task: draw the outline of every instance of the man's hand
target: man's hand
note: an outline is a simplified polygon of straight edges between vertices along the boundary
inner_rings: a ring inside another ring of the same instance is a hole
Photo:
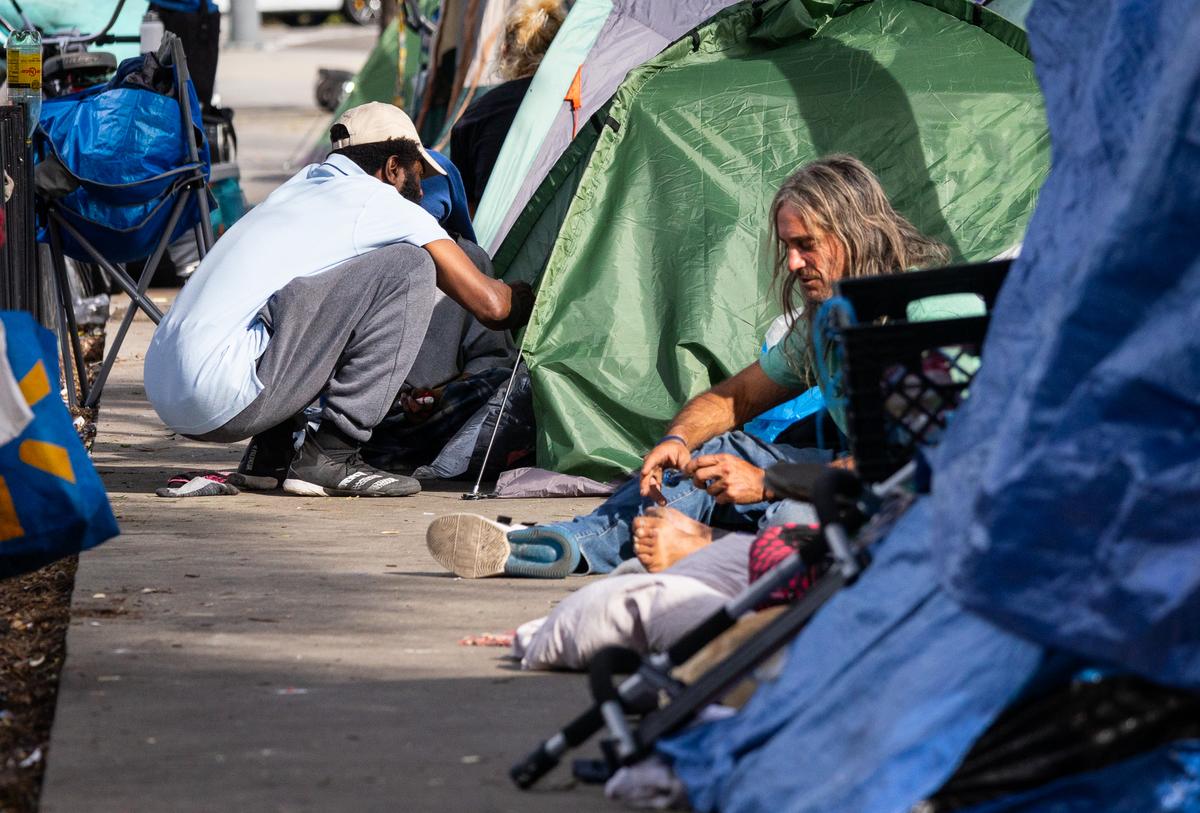
[[[442,389],[436,390],[421,389],[417,390],[402,391],[399,398],[400,406],[413,421],[419,422],[425,419],[434,411],[441,396]]]
[[[691,459],[691,452],[687,445],[677,439],[668,439],[659,443],[645,456],[641,474],[640,492],[643,497],[650,497],[660,505],[666,505],[666,500],[661,492],[664,469],[675,469],[683,471]]]
[[[853,456],[849,455],[837,458],[829,463],[830,468],[842,469],[850,471],[856,471],[856,463]]]
[[[765,471],[733,455],[719,454],[715,455],[705,455],[691,459],[684,469],[685,473],[692,478],[695,486],[705,490],[721,504],[751,504],[764,501],[766,497],[764,485]]]
[[[535,296],[531,287],[528,283],[518,281],[514,283],[505,283],[511,290],[509,315],[492,329],[516,330],[526,325],[530,320],[535,302]]]

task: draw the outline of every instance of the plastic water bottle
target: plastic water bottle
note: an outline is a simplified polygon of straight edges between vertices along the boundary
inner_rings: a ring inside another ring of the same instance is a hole
[[[156,11],[150,10],[144,16],[139,27],[140,52],[144,54],[158,51],[161,45],[165,30],[165,26]]]
[[[27,139],[31,139],[39,120],[42,101],[42,42],[40,32],[32,28],[23,28],[11,32],[6,44],[9,97],[12,104],[20,103],[26,105],[27,125]]]

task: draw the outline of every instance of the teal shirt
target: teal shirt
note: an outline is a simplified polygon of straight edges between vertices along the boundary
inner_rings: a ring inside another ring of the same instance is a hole
[[[841,359],[835,353],[825,359],[824,377],[809,369],[808,361],[811,338],[803,328],[804,322],[799,320],[795,327],[760,359],[760,364],[767,377],[780,386],[798,393],[808,388],[807,374],[816,377],[831,416],[844,434],[848,432],[845,410],[846,401],[845,392],[834,391],[833,382],[841,380],[840,371]],[[919,322],[983,315],[987,312],[982,300],[974,294],[953,294],[933,297],[910,303],[907,314],[909,322]]]

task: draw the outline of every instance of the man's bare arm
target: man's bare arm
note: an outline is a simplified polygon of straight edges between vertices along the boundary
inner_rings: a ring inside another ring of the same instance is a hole
[[[742,371],[689,401],[670,424],[666,434],[681,436],[692,450],[705,442],[744,423],[757,415],[794,397],[797,393],[776,383],[765,374],[757,361]]]
[[[683,470],[691,460],[691,450],[798,394],[774,382],[763,371],[760,364],[756,362],[732,377],[690,400],[672,421],[665,434],[666,439],[654,447],[645,457],[641,471],[641,495],[661,500],[662,473],[665,468]]]
[[[488,328],[497,329],[517,327],[510,318],[517,303],[513,288],[482,273],[461,248],[453,240],[445,239],[432,242],[424,246],[434,260],[437,276],[437,286]],[[526,312],[524,320],[516,319],[522,323],[529,318]]]

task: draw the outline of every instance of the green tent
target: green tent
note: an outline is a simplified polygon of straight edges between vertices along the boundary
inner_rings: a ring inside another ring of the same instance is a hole
[[[577,0],[540,65],[508,133],[474,217],[476,234],[489,253],[497,249],[543,180],[569,146],[581,124],[608,103],[629,72],[654,57],[688,31],[699,26],[738,0],[674,0],[650,4],[642,0]]]
[[[416,19],[403,26],[405,8],[382,34],[354,79],[354,88],[334,113],[330,124],[347,109],[371,101],[390,102],[403,108],[417,122],[424,144],[446,151],[450,127],[471,101],[495,84],[496,40],[505,13],[515,0],[419,0],[418,7],[425,20],[439,19],[432,33],[419,32]],[[309,151],[310,159],[319,160],[328,150],[328,138],[323,132]]]
[[[415,83],[421,67],[422,49],[422,36],[407,26],[401,29],[401,21],[398,16],[382,34],[354,79],[354,88],[334,113],[331,123],[347,109],[372,101],[399,102],[402,107],[410,107],[416,92]],[[403,47],[403,64],[400,65]]]
[[[686,399],[755,360],[766,325],[778,314],[772,291],[766,212],[779,182],[801,163],[834,152],[854,153],[877,172],[897,208],[924,231],[950,244],[957,259],[987,259],[1019,242],[1048,167],[1049,146],[1041,100],[1023,37],[1021,0],[1003,17],[965,0],[770,0],[733,6],[629,75],[608,107],[592,119],[543,182],[495,255],[504,278],[540,280],[538,303],[524,338],[539,428],[538,465],[559,471],[604,479],[632,468]]]

